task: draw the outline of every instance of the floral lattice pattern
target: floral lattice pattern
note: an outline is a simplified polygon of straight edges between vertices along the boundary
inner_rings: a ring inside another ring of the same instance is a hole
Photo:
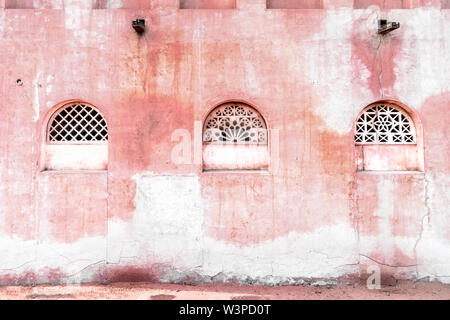
[[[243,144],[267,144],[267,130],[265,122],[259,113],[254,108],[242,103],[226,103],[212,111],[205,121],[204,128],[203,141],[206,143],[220,143]]]
[[[414,124],[410,117],[396,107],[389,104],[378,104],[364,111],[356,122],[355,133],[355,144],[415,144],[415,129]]]
[[[102,115],[94,108],[88,105],[80,103],[74,103],[62,108],[53,115],[49,123],[47,138],[48,142],[59,143],[82,143],[86,144],[93,143],[106,143],[108,140],[108,131],[106,122]]]

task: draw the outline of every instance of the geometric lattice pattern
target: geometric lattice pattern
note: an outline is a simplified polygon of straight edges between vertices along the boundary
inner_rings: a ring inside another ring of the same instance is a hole
[[[357,120],[355,130],[355,135],[354,139],[356,144],[414,144],[416,139],[415,129],[414,124],[410,117],[399,108],[391,104],[383,103],[381,104],[377,104],[367,109]]]
[[[101,142],[106,143],[108,140],[108,132],[106,122],[102,115],[94,108],[88,105],[81,103],[72,103],[58,110],[52,117],[49,122],[47,137],[47,142],[60,143],[77,143],[88,144]]]
[[[203,143],[209,143],[244,144],[267,144],[267,130],[265,122],[260,114],[253,108],[243,103],[234,102],[230,103],[226,103],[214,109],[205,120],[203,131]]]

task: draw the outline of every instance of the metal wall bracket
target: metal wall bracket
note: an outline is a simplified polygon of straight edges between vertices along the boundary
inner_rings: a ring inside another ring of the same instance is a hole
[[[389,22],[385,19],[381,19],[379,20],[378,21],[378,34],[386,34],[400,27],[400,23],[396,22]]]
[[[132,20],[132,25],[133,29],[139,34],[143,34],[141,33],[145,32],[145,19],[137,19],[133,21]]]

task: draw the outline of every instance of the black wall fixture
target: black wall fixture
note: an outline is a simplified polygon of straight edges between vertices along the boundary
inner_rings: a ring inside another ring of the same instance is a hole
[[[133,21],[132,22],[132,26],[135,31],[139,34],[141,34],[145,32],[145,19],[137,19]]]
[[[396,22],[389,22],[385,19],[382,19],[378,20],[378,33],[381,34],[386,34],[400,27],[400,23]]]

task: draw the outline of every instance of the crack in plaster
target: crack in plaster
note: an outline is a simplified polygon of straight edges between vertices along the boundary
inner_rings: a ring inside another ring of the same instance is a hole
[[[381,80],[383,72],[383,61],[380,50],[379,50],[383,40],[382,36],[379,36],[379,41],[378,45],[376,49],[377,53],[375,59],[379,58],[379,62],[380,70],[378,74],[378,80],[379,88],[381,95],[382,98],[384,98],[384,91]]]
[[[383,36],[379,34],[377,34],[378,42],[378,44],[376,48],[376,53],[375,57],[374,66],[376,65],[376,61],[379,60],[379,64],[380,70],[378,74],[378,78],[379,90],[381,94],[381,97],[384,98],[384,92],[381,80],[383,72],[383,60],[381,55],[380,48],[383,42]],[[376,15],[376,19],[377,23],[380,18],[379,13],[377,10]]]
[[[359,255],[364,257],[372,261],[377,263],[378,264],[390,267],[397,268],[415,267],[417,266],[417,264],[409,265],[392,265],[384,263],[383,263],[372,258],[366,255],[360,253]]]
[[[67,279],[75,276],[79,274],[85,270],[93,266],[97,265],[101,263],[106,262],[106,260],[104,259],[90,264],[86,266],[80,270],[72,274],[63,277],[61,278]]]
[[[429,201],[431,201],[430,192],[430,181],[429,177],[426,173],[424,176],[424,190],[425,194],[424,203],[426,208],[426,212],[424,216],[422,217],[421,222],[420,230],[418,238],[415,243],[413,251],[415,259],[416,263],[418,261],[417,252],[417,247],[422,237],[425,227],[425,223],[430,223],[430,219],[432,211],[432,210],[429,204]],[[419,267],[418,269],[419,264],[417,264],[416,267],[416,277],[419,277]]]
[[[37,261],[35,260],[37,259],[33,259],[33,260],[28,261],[18,266],[11,268],[0,269],[0,271],[14,271],[23,267],[24,266]]]

